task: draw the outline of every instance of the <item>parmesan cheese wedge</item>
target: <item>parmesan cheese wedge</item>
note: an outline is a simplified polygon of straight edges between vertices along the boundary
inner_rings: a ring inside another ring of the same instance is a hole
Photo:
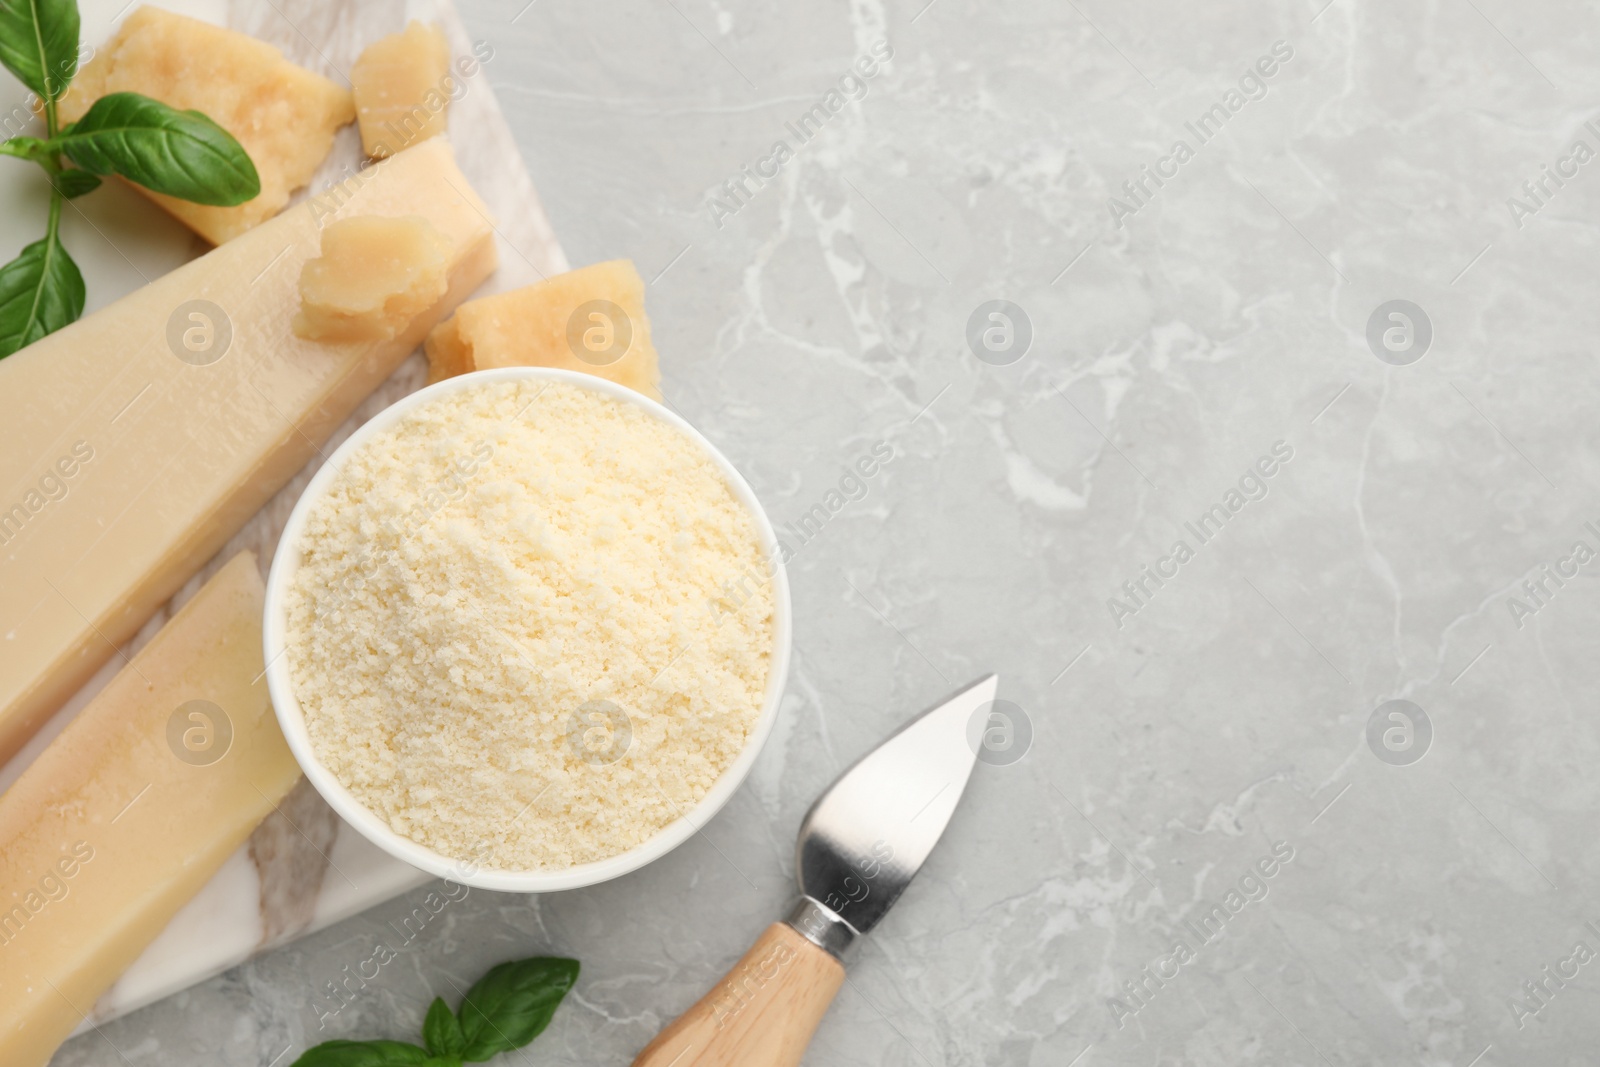
[[[202,206],[134,187],[215,245],[223,243],[283,211],[293,191],[307,184],[332,147],[335,131],[356,118],[351,93],[330,80],[288,62],[276,48],[240,33],[151,7],[141,7],[128,16],[113,39],[79,71],[59,105],[62,122],[78,121],[98,97],[115,92],[138,92],[176,108],[200,110],[234,136],[249,154],[262,182],[260,195],[234,207]]]
[[[253,554],[246,552],[227,563],[47,748],[0,799],[0,1061],[11,1067],[41,1067],[112,984],[295,784],[301,773],[278,727],[267,693],[262,652],[263,587]]]
[[[614,260],[582,268],[515,290],[470,301],[428,337],[426,348],[430,363],[430,382],[477,370],[511,366],[545,366],[585,372],[622,384],[659,402],[660,371],[644,306],[644,283],[631,260]]]
[[[0,696],[0,760],[10,757],[36,727],[296,473],[349,414],[495,266],[496,254],[488,213],[455,165],[448,143],[436,138],[396,156],[0,362],[0,419],[9,443],[0,456]],[[302,267],[321,252],[319,224],[359,215],[420,216],[448,242],[450,263],[445,293],[390,339],[332,345],[298,339],[291,330]]]
[[[350,71],[364,153],[373,158],[383,158],[445,131],[451,91],[458,83],[449,75],[449,47],[440,27],[411,21],[403,32],[387,36],[367,46]]]

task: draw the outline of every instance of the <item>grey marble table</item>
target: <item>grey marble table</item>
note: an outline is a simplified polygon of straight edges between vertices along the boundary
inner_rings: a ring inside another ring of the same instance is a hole
[[[583,978],[547,1034],[509,1063],[621,1065],[706,988],[789,901],[792,836],[809,801],[837,770],[912,712],[984,670],[999,671],[1013,729],[990,751],[932,863],[858,958],[807,1059],[812,1065],[1543,1065],[1595,1063],[1600,1035],[1600,856],[1596,849],[1600,509],[1594,278],[1600,244],[1600,68],[1593,5],[1297,0],[1229,5],[1062,3],[481,0],[461,4],[469,29],[504,55],[488,70],[570,260],[633,257],[646,277],[668,399],[739,463],[794,548],[795,662],[777,733],[742,793],[699,836],[651,868],[602,887],[529,900],[474,891],[407,933],[425,888],[72,1041],[57,1065],[282,1066],[330,1036],[414,1038],[427,1001],[505,957],[553,952],[581,958]],[[398,955],[339,1012],[321,992],[383,941]],[[877,446],[894,456],[871,480],[842,483],[848,466]]]

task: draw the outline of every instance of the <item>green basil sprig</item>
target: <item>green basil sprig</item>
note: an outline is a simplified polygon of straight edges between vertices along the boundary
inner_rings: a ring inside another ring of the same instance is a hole
[[[549,957],[539,957],[497,964],[467,991],[459,1012],[452,1012],[441,997],[432,1001],[423,1024],[423,1045],[384,1040],[366,1041],[337,1040],[321,1043],[302,1054],[290,1067],[461,1067],[465,1063],[476,1063],[527,1045],[546,1029],[563,998],[575,983],[580,968],[577,960]]]
[[[0,154],[31,161],[42,167],[52,186],[46,234],[0,270],[0,359],[80,318],[85,302],[84,278],[59,239],[62,203],[97,189],[103,176],[114,174],[156,192],[205,205],[234,206],[260,195],[260,178],[248,155],[236,139],[199,111],[181,111],[137,93],[114,93],[97,100],[77,123],[61,127],[57,105],[78,70],[80,18],[76,0],[0,0],[0,62],[37,96],[46,126],[46,138],[14,137],[0,143]]]

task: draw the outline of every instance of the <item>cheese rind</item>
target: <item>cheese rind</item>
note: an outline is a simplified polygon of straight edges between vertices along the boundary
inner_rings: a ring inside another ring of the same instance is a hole
[[[97,98],[113,92],[138,92],[176,108],[200,110],[234,136],[249,154],[261,179],[261,193],[249,202],[231,207],[200,205],[136,188],[212,243],[223,243],[283,211],[293,191],[307,184],[332,147],[335,132],[356,117],[351,93],[330,80],[288,62],[276,48],[241,33],[151,7],[141,7],[128,16],[113,39],[79,71],[59,105],[62,122],[77,121]]]
[[[293,323],[297,337],[327,342],[373,341],[391,338],[407,327],[415,316],[435,304],[447,289],[452,246],[427,220],[416,215],[397,218],[358,216],[329,224],[322,233],[321,255],[305,264],[300,279],[301,308]]]
[[[449,77],[449,47],[440,27],[412,20],[402,32],[384,37],[369,45],[351,68],[350,79],[364,150],[369,157],[384,158],[445,131],[454,79]]]
[[[0,684],[0,761],[10,756],[53,711],[298,471],[354,408],[414,350],[428,331],[491,273],[497,256],[487,211],[458,170],[446,141],[435,139],[400,154],[0,362],[0,419],[9,439],[0,460]],[[444,296],[392,340],[331,346],[296,338],[289,327],[299,301],[296,281],[304,263],[320,253],[319,222],[361,215],[421,215],[451,244],[450,284]]]
[[[301,773],[276,723],[265,684],[261,635],[264,592],[254,556],[246,551],[228,562],[43,752],[0,799],[0,1061],[11,1067],[41,1067],[94,1004],[296,783]]]
[[[630,260],[612,260],[571,271],[522,288],[469,301],[428,337],[426,348],[430,363],[430,383],[475,370],[512,366],[544,366],[585,372],[625,385],[651,398],[661,400],[659,366],[644,305],[644,282]]]

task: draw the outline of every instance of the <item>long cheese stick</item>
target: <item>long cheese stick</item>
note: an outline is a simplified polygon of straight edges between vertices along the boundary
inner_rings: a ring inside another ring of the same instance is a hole
[[[0,1062],[10,1067],[41,1067],[111,985],[294,785],[300,772],[277,725],[266,691],[261,638],[264,591],[253,554],[241,553],[224,566],[43,752],[0,799]]]

